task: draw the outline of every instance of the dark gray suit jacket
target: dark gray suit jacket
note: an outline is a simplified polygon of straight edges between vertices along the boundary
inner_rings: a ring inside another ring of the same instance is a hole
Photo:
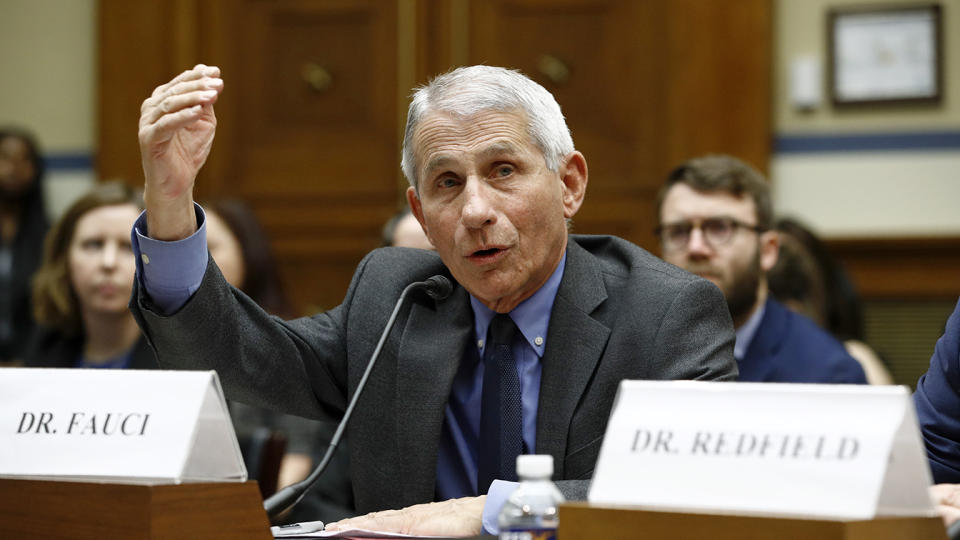
[[[636,246],[615,237],[573,235],[568,245],[565,271],[552,310],[542,368],[535,451],[554,456],[555,479],[579,481],[560,485],[567,495],[582,498],[593,471],[618,383],[623,379],[678,379],[733,380],[737,375],[733,354],[734,332],[724,298],[716,286],[664,262]],[[436,274],[451,275],[435,252],[386,247],[369,253],[358,267],[342,304],[326,313],[287,322],[268,316],[243,294],[227,284],[211,261],[200,289],[175,315],[161,316],[137,283],[132,309],[164,368],[217,369],[229,398],[314,418],[339,419],[359,380],[400,293],[407,284]],[[468,347],[475,347],[472,311],[467,291],[456,284],[451,297],[438,302],[419,294],[400,314],[355,410],[348,429],[353,486],[358,512],[402,507],[435,499],[437,457],[445,408],[457,368]]]

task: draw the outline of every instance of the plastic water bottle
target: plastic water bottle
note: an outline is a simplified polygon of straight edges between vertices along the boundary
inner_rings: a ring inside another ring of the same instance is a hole
[[[557,506],[566,500],[551,479],[553,472],[553,457],[549,455],[519,455],[517,459],[517,474],[521,482],[505,503],[498,516],[499,540],[555,540],[558,523]]]

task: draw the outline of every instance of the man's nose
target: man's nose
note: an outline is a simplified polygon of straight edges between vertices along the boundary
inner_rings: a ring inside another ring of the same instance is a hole
[[[462,212],[462,219],[465,226],[469,228],[480,228],[486,225],[493,224],[496,220],[496,210],[491,200],[490,187],[484,182],[477,178],[468,178],[463,193],[465,200]]]
[[[712,252],[712,247],[708,244],[701,228],[699,227],[695,227],[690,231],[690,235],[687,247],[687,252],[689,256],[699,258],[708,257]]]

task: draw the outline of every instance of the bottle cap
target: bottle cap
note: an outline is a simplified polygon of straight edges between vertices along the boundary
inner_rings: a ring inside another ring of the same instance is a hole
[[[551,477],[553,473],[553,455],[517,455],[516,469],[518,477]]]

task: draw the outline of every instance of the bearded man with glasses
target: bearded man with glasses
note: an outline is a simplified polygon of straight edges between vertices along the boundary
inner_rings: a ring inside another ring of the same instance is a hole
[[[860,364],[846,352],[842,344],[805,316],[792,312],[769,296],[766,274],[777,262],[779,247],[777,232],[772,230],[773,212],[768,183],[759,172],[736,158],[722,155],[711,155],[690,160],[671,172],[656,201],[659,224],[656,230],[665,260],[714,283],[724,293],[736,331],[735,354],[742,381],[774,382],[867,383]]]

